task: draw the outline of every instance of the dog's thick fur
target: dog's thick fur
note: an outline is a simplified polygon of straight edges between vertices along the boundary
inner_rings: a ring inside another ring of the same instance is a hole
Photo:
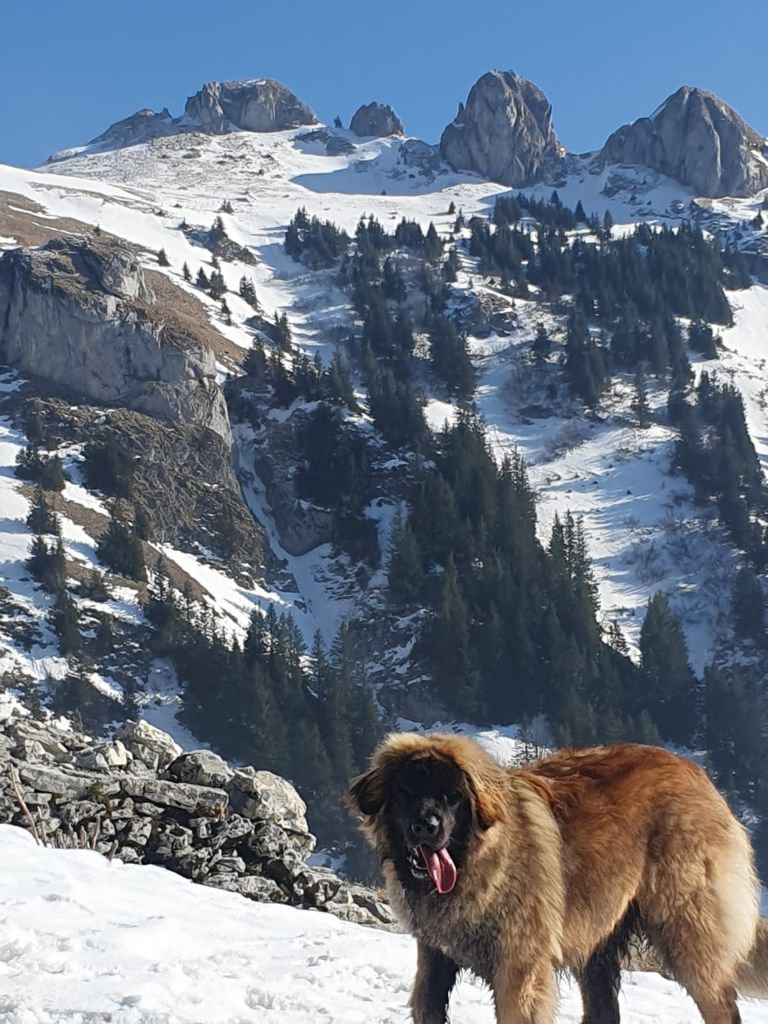
[[[651,943],[668,971],[692,995],[706,1024],[738,1024],[736,993],[768,996],[768,922],[758,920],[759,892],[749,837],[701,768],[659,748],[625,744],[563,752],[519,769],[503,769],[472,740],[454,735],[393,734],[375,752],[369,770],[354,781],[347,798],[352,811],[364,817],[362,828],[379,854],[394,910],[418,942],[418,966],[410,1005],[416,1024],[443,1024],[457,971],[468,968],[491,985],[500,1024],[552,1024],[556,1010],[556,971],[567,968],[580,980],[586,1024],[616,1024],[619,1020],[618,994],[621,966],[628,942],[640,934]],[[398,846],[408,825],[398,819],[396,792],[403,792],[403,773],[416,766],[442,780],[449,765],[466,804],[465,833],[450,840],[458,874],[453,891],[438,893],[429,882],[407,877]]]

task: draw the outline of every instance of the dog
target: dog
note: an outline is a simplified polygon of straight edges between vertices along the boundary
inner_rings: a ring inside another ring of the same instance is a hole
[[[736,995],[768,996],[768,919],[759,919],[759,889],[749,837],[701,767],[659,748],[629,744],[563,751],[522,768],[504,769],[470,738],[439,734],[391,734],[374,753],[368,770],[352,781],[346,803],[379,856],[392,906],[401,923],[417,939],[417,968],[410,1004],[415,1024],[444,1024],[457,972],[467,969],[491,986],[498,1024],[553,1024],[557,1007],[557,971],[567,970],[577,978],[582,994],[585,1024],[619,1024],[618,993],[628,947],[637,937],[650,944],[667,973],[687,989],[706,1024],[739,1024]]]

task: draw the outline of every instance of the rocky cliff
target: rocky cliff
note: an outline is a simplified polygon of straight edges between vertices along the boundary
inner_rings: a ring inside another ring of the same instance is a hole
[[[666,100],[653,115],[624,126],[610,136],[594,162],[599,166],[609,163],[641,164],[666,175],[690,187],[700,196],[749,196],[768,186],[768,147],[765,140],[741,118],[737,112],[712,93],[686,86],[681,88]]]
[[[503,72],[495,70],[481,77],[470,91],[466,105],[461,104],[456,119],[444,129],[440,144],[441,155],[456,170],[470,170],[494,181],[515,187],[527,185],[540,178],[546,166],[556,161],[563,153],[552,126],[551,106],[545,95],[537,86],[511,71]]]
[[[127,863],[160,865],[203,884],[232,891],[261,902],[276,902],[327,911],[341,918],[365,924],[391,926],[393,919],[388,907],[373,890],[342,880],[329,870],[307,865],[316,843],[307,825],[305,804],[287,779],[249,767],[233,768],[209,750],[183,752],[170,736],[143,721],[125,723],[111,740],[96,741],[75,730],[63,730],[35,721],[10,705],[0,704],[0,822],[19,825],[33,832],[39,841],[51,845],[88,847]]]
[[[220,83],[216,82],[207,83],[195,94],[186,101],[185,116],[187,120],[195,123],[207,131],[222,132],[232,128],[255,132],[272,132],[317,123],[317,119],[313,111],[282,83],[269,79],[257,79],[249,81]]]
[[[74,391],[88,400],[130,408],[160,419],[206,427],[228,441],[230,435],[226,406],[215,377],[215,356],[209,347],[175,318],[173,309],[160,307],[146,281],[135,251],[125,245],[93,238],[56,239],[39,249],[15,249],[0,255],[0,349],[5,360],[29,374]]]

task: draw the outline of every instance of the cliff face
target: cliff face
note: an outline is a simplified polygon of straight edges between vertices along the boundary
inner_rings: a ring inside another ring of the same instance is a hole
[[[595,160],[599,164],[612,163],[641,164],[660,172],[692,188],[698,195],[708,197],[749,196],[768,186],[768,148],[764,139],[744,121],[740,115],[717,96],[698,88],[682,87],[665,101],[651,117],[640,119],[613,132]]]
[[[72,390],[92,401],[130,408],[162,420],[187,423],[208,428],[229,442],[229,422],[224,400],[215,378],[215,358],[212,351],[190,332],[175,329],[173,315],[157,307],[134,251],[128,246],[82,239],[53,240],[40,249],[13,249],[0,257],[0,348],[4,359],[27,373]]]
[[[466,105],[462,104],[454,121],[445,128],[440,145],[441,155],[454,169],[474,171],[491,180],[515,187],[527,185],[538,179],[546,165],[558,159],[563,154],[552,125],[551,106],[546,96],[537,86],[511,71],[503,72],[495,70],[481,77],[470,91]]]

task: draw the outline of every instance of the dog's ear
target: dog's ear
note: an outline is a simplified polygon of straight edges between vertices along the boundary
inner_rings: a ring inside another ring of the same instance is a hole
[[[379,813],[384,803],[385,797],[385,773],[381,765],[372,768],[354,779],[345,797],[345,801],[348,808],[352,813],[372,817]]]
[[[463,771],[475,818],[480,828],[484,830],[507,818],[508,809],[500,771],[494,768],[486,771],[486,766],[472,764],[463,766]]]

